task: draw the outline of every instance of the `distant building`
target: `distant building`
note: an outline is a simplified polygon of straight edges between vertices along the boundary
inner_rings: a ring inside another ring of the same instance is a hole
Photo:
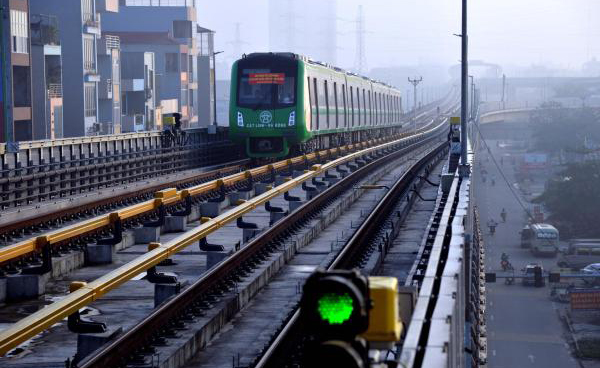
[[[58,20],[55,16],[49,15],[34,14],[30,15],[31,35],[32,75],[33,119],[33,140],[40,140],[63,138],[63,108],[62,85],[62,56]]]
[[[155,77],[155,56],[153,52],[138,52],[122,52],[122,86],[121,94],[123,122],[123,132],[130,132],[147,130],[160,129],[161,125],[161,108],[157,108],[156,100]]]
[[[0,102],[2,107],[0,111],[0,140],[6,142],[31,140],[33,136],[31,87],[31,63],[29,25],[29,1],[0,0],[1,37],[2,57],[0,61]]]
[[[198,126],[198,49],[196,37],[196,0],[120,0],[119,14],[108,14],[103,17],[103,29],[105,34],[120,37],[122,52],[141,53],[149,52],[154,54],[154,75],[156,95],[155,99],[156,107],[162,114],[180,111],[184,127]],[[150,110],[143,115],[145,129],[152,129],[161,125],[159,120],[151,118],[156,114]],[[123,107],[128,116],[132,112]]]
[[[199,126],[205,127],[212,124],[216,121],[215,117],[214,106],[215,101],[214,90],[214,84],[216,80],[214,58],[214,36],[215,32],[211,30],[197,26],[196,32],[199,47],[198,64],[197,68],[199,84],[198,89],[198,116]]]
[[[299,1],[289,0],[269,0],[269,35],[270,51],[277,52],[292,52],[305,55],[312,59],[328,63],[332,65],[337,65],[337,0],[303,0]]]
[[[114,106],[119,101],[114,101],[110,94],[104,92],[114,87],[106,86],[99,97],[99,86],[102,80],[101,69],[105,70],[105,63],[112,63],[118,56],[118,52],[114,53],[111,48],[106,46],[105,42],[101,44],[101,29],[100,12],[103,15],[119,11],[119,0],[31,0],[32,12],[43,14],[52,14],[56,16],[61,30],[60,35],[63,58],[63,97],[64,101],[63,116],[63,137],[87,136],[110,133],[114,130],[116,116],[110,114],[110,110],[115,111]],[[105,78],[114,74],[106,73]]]
[[[121,133],[122,128],[121,113],[121,107],[122,103],[121,96],[121,59],[120,40],[117,36],[102,35],[98,40],[97,56],[98,68],[98,72],[100,76],[100,81],[98,84],[98,112],[99,134],[116,134]]]

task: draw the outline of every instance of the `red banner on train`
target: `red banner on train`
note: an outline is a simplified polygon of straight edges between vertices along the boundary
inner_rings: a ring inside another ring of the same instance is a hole
[[[274,84],[283,85],[285,82],[285,73],[251,73],[249,76],[249,84],[253,85],[260,84]]]

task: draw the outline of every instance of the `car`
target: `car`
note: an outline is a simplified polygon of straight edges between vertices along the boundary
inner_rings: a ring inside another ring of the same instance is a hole
[[[542,271],[542,275],[543,273],[543,266],[535,263],[531,263],[527,265],[522,269],[523,273],[522,280],[522,285],[527,286],[531,285],[532,286],[536,285],[535,284],[535,271],[536,267],[540,267]],[[542,277],[542,286],[546,285],[545,284],[545,281]]]
[[[582,269],[581,270],[582,273],[590,275],[599,275],[600,277],[600,263],[592,263],[594,264],[590,264]]]

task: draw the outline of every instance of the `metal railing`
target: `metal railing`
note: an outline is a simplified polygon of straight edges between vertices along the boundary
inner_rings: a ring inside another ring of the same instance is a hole
[[[120,0],[121,5],[130,6],[166,6],[164,7],[173,6],[192,7],[196,7],[196,0]]]
[[[62,84],[48,84],[48,97],[51,98],[62,98]]]

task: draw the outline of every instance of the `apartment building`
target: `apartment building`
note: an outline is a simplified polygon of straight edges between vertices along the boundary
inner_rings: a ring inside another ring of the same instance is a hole
[[[103,34],[120,37],[122,53],[152,53],[154,57],[153,88],[156,92],[154,113],[149,111],[143,115],[145,129],[158,128],[161,119],[156,117],[158,111],[164,114],[179,111],[182,115],[182,122],[184,127],[198,126],[198,51],[196,36],[196,0],[120,0],[119,12],[103,15]],[[138,106],[131,111],[126,107],[121,110],[128,116],[137,116],[137,126],[141,125]],[[130,90],[124,92],[141,92]],[[123,97],[130,98],[127,93]]]
[[[118,57],[118,52],[114,52],[105,45],[100,45],[101,37],[101,15],[119,11],[119,2],[115,0],[29,0],[32,11],[38,14],[51,14],[57,17],[60,28],[60,41],[62,48],[62,67],[65,72],[62,76],[63,88],[63,137],[87,136],[110,133],[120,121],[115,122],[114,111],[121,110],[118,106],[119,100],[115,101],[106,94],[99,96],[99,85],[102,81],[101,66],[104,62],[112,64]],[[113,114],[107,113],[99,113],[102,107],[109,109]],[[102,103],[103,100],[110,100],[110,103]],[[109,73],[113,84],[113,73]],[[99,57],[98,52],[104,53]]]
[[[0,100],[2,108],[0,110],[0,140],[4,142],[24,141],[33,139],[31,80],[31,49],[29,31],[29,0],[0,0],[0,20],[1,24],[0,31],[1,48],[0,73]]]
[[[40,140],[63,138],[63,110],[62,87],[62,51],[60,43],[60,31],[57,18],[51,15],[37,14],[31,14],[30,18],[32,73],[33,133],[33,140]]]

